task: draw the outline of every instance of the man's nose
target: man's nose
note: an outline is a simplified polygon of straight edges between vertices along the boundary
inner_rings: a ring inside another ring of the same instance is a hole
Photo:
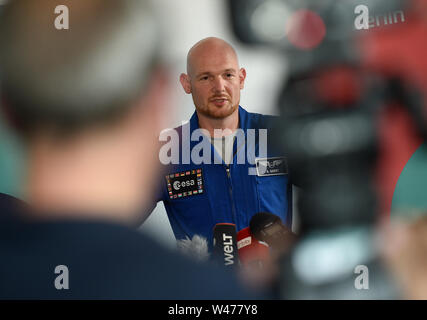
[[[212,90],[215,92],[223,92],[225,89],[225,83],[224,79],[221,78],[223,77],[215,77],[212,82]]]

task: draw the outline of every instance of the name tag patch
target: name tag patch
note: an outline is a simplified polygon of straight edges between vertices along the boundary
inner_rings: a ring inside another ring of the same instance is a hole
[[[265,176],[284,175],[288,174],[288,168],[286,159],[283,157],[272,157],[270,158],[256,158],[255,160],[256,166],[257,176]]]
[[[167,184],[168,192],[170,199],[174,199],[192,196],[200,194],[204,192],[204,186],[203,182],[202,169],[196,169],[177,173],[169,174],[165,176]]]

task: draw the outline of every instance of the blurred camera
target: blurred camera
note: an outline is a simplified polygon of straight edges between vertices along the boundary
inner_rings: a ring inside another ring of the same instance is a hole
[[[361,39],[373,28],[397,26],[404,20],[408,2],[400,0],[363,1],[315,0],[229,0],[234,32],[241,41],[249,45],[268,46],[281,52],[289,67],[276,103],[281,115],[280,127],[275,128],[276,145],[287,153],[292,183],[302,188],[298,203],[298,211],[300,218],[300,238],[292,251],[281,260],[280,298],[291,299],[388,299],[399,297],[396,289],[378,256],[375,235],[375,224],[378,218],[378,196],[374,185],[375,169],[379,149],[378,128],[379,115],[389,102],[404,105],[418,123],[420,132],[425,132],[421,97],[408,89],[403,79],[366,67]],[[371,281],[368,291],[358,287],[355,282],[361,266],[369,270]]]

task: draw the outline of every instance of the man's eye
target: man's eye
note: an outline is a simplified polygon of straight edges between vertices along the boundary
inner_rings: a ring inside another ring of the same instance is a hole
[[[208,76],[203,76],[205,77],[201,77],[200,80],[208,80]]]
[[[230,73],[227,73],[226,76],[228,78],[232,78],[234,75]]]

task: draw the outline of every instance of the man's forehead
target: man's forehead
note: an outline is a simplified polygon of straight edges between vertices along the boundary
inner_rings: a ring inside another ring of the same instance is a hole
[[[238,70],[238,59],[236,54],[233,48],[228,45],[207,44],[205,45],[201,45],[195,48],[192,48],[189,53],[187,62],[188,66],[192,73],[209,72],[218,72],[222,70],[231,69]]]
[[[220,73],[229,70],[237,71],[239,68],[237,59],[233,59],[232,57],[222,57],[212,55],[214,56],[209,56],[199,57],[191,61],[190,65],[191,73],[195,74],[208,73]]]

